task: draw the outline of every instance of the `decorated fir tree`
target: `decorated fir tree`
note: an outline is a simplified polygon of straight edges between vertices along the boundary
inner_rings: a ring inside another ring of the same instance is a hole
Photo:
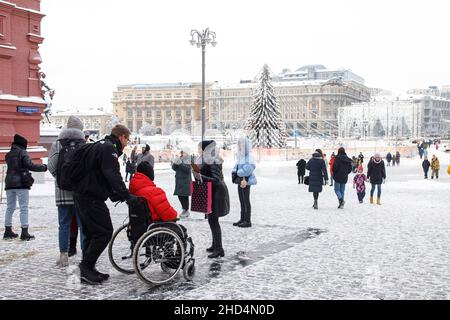
[[[252,142],[254,147],[263,148],[282,148],[286,146],[286,136],[287,138],[286,126],[281,117],[280,109],[271,82],[270,72],[268,66],[264,64],[260,78],[260,84],[256,91],[253,103],[250,110],[250,114],[245,127],[249,138]]]

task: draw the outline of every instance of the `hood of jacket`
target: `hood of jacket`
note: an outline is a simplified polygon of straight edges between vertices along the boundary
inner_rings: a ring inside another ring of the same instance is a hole
[[[321,160],[323,160],[323,156],[318,152],[316,152],[312,155],[312,159]]]
[[[62,130],[58,137],[59,140],[67,139],[72,140],[84,140],[85,138],[84,134],[81,130],[74,128],[68,128],[63,130]]]
[[[155,183],[148,177],[145,175],[141,173],[137,172],[133,177],[131,180],[129,187],[130,193],[135,194],[141,189],[145,188],[146,187],[156,187]]]
[[[254,164],[255,162],[253,157],[251,154],[252,148],[252,144],[251,142],[248,138],[244,137],[240,137],[238,141],[238,145],[237,149],[236,158],[238,164],[242,164],[247,163]]]
[[[108,135],[110,136],[106,136],[104,139],[109,141],[115,146],[117,151],[118,151],[118,155],[119,157],[123,154],[123,150],[122,145],[120,141],[117,137],[113,135]]]

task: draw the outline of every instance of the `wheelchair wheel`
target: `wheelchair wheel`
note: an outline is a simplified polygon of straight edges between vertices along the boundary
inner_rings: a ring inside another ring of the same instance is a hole
[[[126,224],[115,231],[110,242],[108,246],[108,253],[109,259],[113,267],[118,271],[125,274],[133,274],[134,272],[132,256],[133,251],[133,247],[131,242],[129,241],[127,233],[128,224]]]
[[[138,241],[133,252],[133,265],[135,272],[141,280],[148,284],[162,284],[171,281],[178,273],[182,267],[185,258],[184,245],[179,236],[174,232],[165,228],[157,228],[145,233]]]
[[[195,262],[193,259],[189,259],[187,263],[185,265],[183,269],[183,273],[184,277],[187,281],[192,281],[195,274]]]

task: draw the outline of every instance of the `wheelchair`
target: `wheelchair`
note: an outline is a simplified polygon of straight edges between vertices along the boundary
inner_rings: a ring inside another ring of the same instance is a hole
[[[192,281],[195,274],[194,244],[185,227],[174,222],[151,222],[151,213],[149,209],[145,198],[138,198],[138,204],[129,207],[129,211],[128,222],[115,231],[108,246],[108,253],[109,259],[113,267],[120,272],[126,274],[136,274],[144,282],[151,285],[160,285],[172,281],[182,269],[184,278],[188,281]]]

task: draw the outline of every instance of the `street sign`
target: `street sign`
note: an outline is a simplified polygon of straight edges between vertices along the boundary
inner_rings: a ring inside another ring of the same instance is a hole
[[[38,107],[33,107],[17,106],[17,112],[29,114],[40,113],[40,108]]]

